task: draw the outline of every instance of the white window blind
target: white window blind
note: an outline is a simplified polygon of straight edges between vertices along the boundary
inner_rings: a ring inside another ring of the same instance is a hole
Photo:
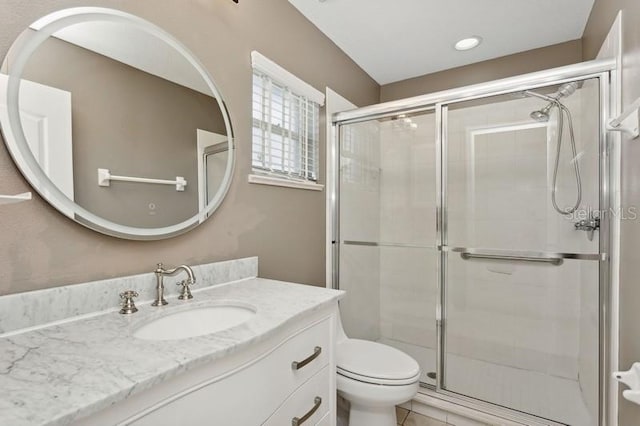
[[[253,87],[253,148],[252,163],[254,171],[284,178],[317,182],[318,176],[319,134],[319,124],[320,104],[315,101],[322,100],[314,93],[299,93],[305,91],[305,83],[293,76],[289,80],[294,84],[287,84],[282,77],[286,71],[279,69],[275,77],[263,71],[264,67],[256,66],[254,54]],[[279,66],[269,61],[272,70]]]

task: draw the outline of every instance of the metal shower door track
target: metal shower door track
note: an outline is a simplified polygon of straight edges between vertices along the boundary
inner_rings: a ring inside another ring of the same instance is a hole
[[[437,104],[448,104],[460,102],[486,97],[527,90],[577,80],[583,80],[599,76],[602,72],[608,72],[616,67],[616,62],[612,59],[606,60],[594,60],[566,66],[478,84],[456,88],[408,98],[369,106],[334,114],[333,119],[333,124],[348,124],[352,122],[365,121],[394,115],[398,113],[408,113],[425,111]]]

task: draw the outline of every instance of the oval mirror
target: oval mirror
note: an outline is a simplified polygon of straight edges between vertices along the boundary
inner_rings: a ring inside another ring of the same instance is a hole
[[[186,232],[208,218],[221,203],[230,185],[235,160],[231,123],[220,93],[202,64],[178,41],[162,29],[138,17],[116,10],[100,8],[72,8],[53,13],[35,22],[17,38],[6,57],[0,71],[0,121],[6,145],[18,167],[38,193],[63,214],[81,224],[109,235],[132,239],[160,239]]]

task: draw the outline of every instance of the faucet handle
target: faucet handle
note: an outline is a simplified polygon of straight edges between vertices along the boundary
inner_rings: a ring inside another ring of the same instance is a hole
[[[193,299],[193,297],[190,290],[190,286],[195,284],[195,282],[189,279],[185,279],[175,284],[183,287],[180,294],[178,298],[179,300],[192,299]]]
[[[122,308],[120,311],[121,314],[131,314],[137,312],[138,310],[136,307],[133,298],[140,296],[137,292],[130,290],[120,293],[121,300],[123,298]]]

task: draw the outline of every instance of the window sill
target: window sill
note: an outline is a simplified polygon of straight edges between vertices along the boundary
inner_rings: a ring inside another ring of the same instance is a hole
[[[319,184],[311,182],[299,181],[292,180],[270,176],[261,175],[255,174],[249,174],[248,177],[248,182],[250,183],[276,186],[293,188],[298,189],[310,190],[319,191],[323,191],[324,185]]]

